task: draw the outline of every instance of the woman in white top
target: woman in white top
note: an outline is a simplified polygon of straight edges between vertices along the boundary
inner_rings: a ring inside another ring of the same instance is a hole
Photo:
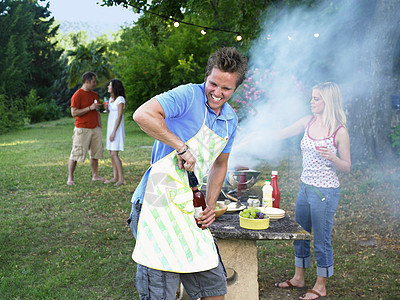
[[[125,91],[122,82],[116,78],[110,81],[108,87],[108,91],[110,94],[110,98],[106,109],[109,113],[107,128],[106,149],[109,150],[112,162],[113,172],[113,178],[104,182],[107,183],[116,183],[113,185],[118,186],[126,183],[124,177],[122,163],[118,155],[119,151],[124,151],[124,145],[125,133],[123,113],[125,106]]]
[[[331,243],[331,232],[340,192],[340,186],[336,170],[346,173],[350,172],[351,165],[349,136],[346,127],[346,118],[342,106],[342,95],[337,84],[330,82],[325,82],[312,87],[311,111],[313,115],[306,116],[280,132],[280,138],[285,138],[304,133],[301,143],[301,147],[303,158],[303,170],[301,176],[301,183],[296,204],[295,220],[308,232],[313,231],[314,253],[317,264],[317,279],[312,289],[308,290],[300,299],[316,299],[326,295],[326,279],[333,275],[333,255]],[[295,275],[289,280],[274,284],[279,288],[305,287],[305,271],[310,265],[310,241],[300,241],[294,241],[295,255]]]

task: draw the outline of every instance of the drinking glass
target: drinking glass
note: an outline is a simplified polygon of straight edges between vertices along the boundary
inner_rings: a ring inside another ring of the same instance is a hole
[[[323,149],[321,148],[326,148],[327,146],[326,142],[325,141],[324,137],[316,137],[316,139],[314,141],[314,145],[317,151],[321,151]]]

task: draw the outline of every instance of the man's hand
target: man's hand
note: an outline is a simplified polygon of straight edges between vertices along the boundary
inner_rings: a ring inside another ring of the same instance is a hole
[[[180,155],[178,154],[177,153],[178,165],[180,169],[182,169],[184,168],[185,170],[190,171],[194,171],[196,160],[195,158],[192,154],[189,149],[184,153]]]
[[[215,206],[213,209],[211,206],[207,206],[205,210],[203,211],[201,215],[198,219],[198,223],[202,225],[202,229],[206,229],[207,228],[214,222],[215,218]]]
[[[94,101],[94,105],[95,105],[94,109],[98,111],[99,109],[100,111],[101,103],[95,99]]]

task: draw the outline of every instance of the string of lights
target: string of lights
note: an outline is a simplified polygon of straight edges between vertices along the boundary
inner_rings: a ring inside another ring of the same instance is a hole
[[[201,33],[201,34],[206,35],[209,30],[214,31],[218,31],[223,32],[232,33],[236,35],[236,40],[241,42],[242,38],[242,37],[240,33],[235,31],[228,30],[214,27],[203,26],[180,20],[177,19],[170,16],[171,17],[161,15],[155,12],[131,5],[132,7],[136,9],[137,13],[139,13],[142,11],[156,16],[160,18],[161,18],[173,21],[174,27],[179,27],[180,24],[184,24],[190,26],[201,28],[202,28]]]

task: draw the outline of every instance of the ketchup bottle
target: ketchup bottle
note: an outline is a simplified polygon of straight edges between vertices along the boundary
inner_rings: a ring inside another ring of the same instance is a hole
[[[203,194],[198,188],[198,180],[194,172],[187,171],[189,182],[190,187],[192,188],[193,194],[194,215],[194,217],[196,220],[197,226],[201,229],[202,225],[197,223],[197,219],[199,218],[202,211],[206,208],[206,204],[205,199]]]
[[[273,200],[273,207],[278,208],[279,208],[280,204],[280,191],[279,191],[277,179],[278,171],[272,171],[271,180],[271,185],[273,188],[272,196]]]

